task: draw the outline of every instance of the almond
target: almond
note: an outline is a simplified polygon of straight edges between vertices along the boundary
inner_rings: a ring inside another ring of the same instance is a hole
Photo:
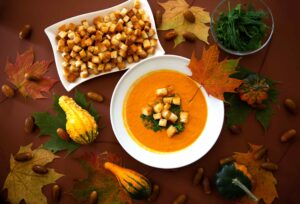
[[[168,41],[171,40],[172,40],[177,37],[178,34],[177,33],[175,30],[169,30],[171,31],[167,31],[164,36],[164,39]]]
[[[195,23],[195,19],[196,21],[195,16],[190,10],[186,10],[188,11],[185,11],[183,15],[184,15],[185,20],[186,20],[191,23]]]

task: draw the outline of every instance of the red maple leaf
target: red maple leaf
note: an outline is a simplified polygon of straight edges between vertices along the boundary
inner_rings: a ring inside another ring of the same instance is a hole
[[[43,93],[47,93],[58,80],[43,75],[47,72],[49,65],[53,62],[44,60],[34,62],[34,54],[32,49],[30,49],[21,54],[17,54],[16,61],[15,63],[11,63],[8,59],[6,63],[5,70],[7,75],[10,82],[15,85],[18,90],[22,95],[26,97],[28,96],[35,99],[47,98]],[[29,80],[25,77],[25,73],[27,76],[31,76],[39,80]]]
[[[201,60],[198,60],[193,52],[190,62],[188,66],[192,72],[192,79],[198,82],[204,87],[208,94],[213,96],[221,100],[224,100],[224,92],[235,92],[235,89],[241,85],[242,80],[231,78],[230,77],[231,74],[235,73],[235,69],[238,65],[239,59],[231,60],[226,59],[220,62],[218,61],[219,55],[219,50],[217,45],[211,45],[208,49],[203,51],[202,58]]]

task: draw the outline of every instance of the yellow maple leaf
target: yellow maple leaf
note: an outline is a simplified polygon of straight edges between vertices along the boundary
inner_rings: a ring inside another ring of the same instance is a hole
[[[194,6],[190,7],[190,5],[184,0],[170,0],[163,3],[157,3],[165,9],[165,11],[162,17],[162,24],[159,30],[167,30],[174,29],[179,35],[174,39],[175,47],[179,44],[185,41],[183,34],[188,31],[194,34],[198,39],[203,41],[208,44],[208,36],[209,26],[205,24],[210,23],[210,16],[209,12],[203,10],[203,8]],[[186,10],[190,10],[194,14],[195,18],[195,23],[191,23],[185,20],[183,14]]]
[[[255,153],[263,146],[257,145],[249,144],[250,148],[248,152],[246,153],[234,152],[233,157],[237,163],[245,165],[247,168],[252,177],[252,181],[253,185],[252,193],[259,199],[263,199],[266,204],[271,204],[275,198],[279,197],[278,196],[276,188],[277,181],[272,172],[267,171],[261,168],[260,167],[261,164],[266,161],[266,157],[259,160],[255,160],[254,157]],[[255,204],[255,202],[245,195],[244,197],[242,197],[238,203],[243,204]]]
[[[32,167],[34,165],[45,165],[48,163],[52,162],[53,159],[58,158],[52,152],[40,147],[34,150],[31,149],[32,144],[25,146],[21,146],[18,153],[28,152],[32,152],[33,157],[30,161],[22,162],[15,161],[14,157],[11,155],[10,162],[10,172],[7,177],[3,188],[8,190],[8,201],[13,204],[19,204],[22,199],[24,199],[26,203],[47,203],[47,198],[43,194],[41,190],[43,186],[53,183],[58,179],[64,175],[59,173],[58,173],[53,169],[49,169],[48,173],[43,175],[33,172]]]

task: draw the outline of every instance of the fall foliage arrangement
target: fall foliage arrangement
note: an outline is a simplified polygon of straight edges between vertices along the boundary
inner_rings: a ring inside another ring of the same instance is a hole
[[[37,112],[25,119],[25,133],[33,133],[35,127],[39,127],[39,136],[51,136],[42,146],[32,149],[32,144],[21,146],[18,152],[10,157],[10,171],[2,188],[7,189],[8,199],[11,203],[18,203],[23,200],[28,203],[46,203],[47,199],[41,190],[46,185],[53,184],[64,175],[46,166],[59,157],[54,154],[61,151],[66,151],[68,155],[84,145],[92,145],[101,133],[100,116],[93,103],[89,99],[101,103],[103,99],[102,95],[95,92],[83,93],[76,91],[74,97],[54,95],[52,110],[56,113]],[[70,83],[80,77],[84,78],[91,74],[108,71],[116,67],[123,70],[126,61],[129,63],[136,62],[154,53],[158,41],[152,36],[155,34],[149,23],[147,15],[136,9],[112,13],[116,20],[110,15],[108,20],[97,17],[91,26],[85,20],[79,25],[70,24],[61,28],[58,34],[58,49],[65,59],[64,74]],[[232,127],[242,124],[250,114],[254,113],[257,120],[266,131],[268,127],[273,113],[273,106],[277,101],[276,81],[239,65],[240,59],[220,59],[220,52],[217,45],[213,44],[204,49],[199,59],[198,52],[194,50],[188,65],[192,73],[191,78],[206,90],[207,94],[227,103],[226,114],[226,124],[236,133],[240,132]],[[160,187],[139,172],[123,167],[121,158],[116,154],[104,151],[102,154],[86,153],[76,159],[86,173],[86,177],[75,181],[70,192],[80,203],[87,200],[91,203],[132,203],[132,199],[154,201],[159,197]],[[245,204],[262,200],[267,204],[271,204],[278,196],[276,187],[277,183],[274,173],[279,166],[269,160],[265,146],[250,144],[249,152],[234,152],[231,156],[220,161],[220,167],[216,173],[213,184],[220,195],[227,199],[233,199]],[[201,7],[190,5],[184,0],[170,0],[158,3],[165,11],[156,13],[156,22],[159,30],[165,31],[164,40],[174,40],[174,47],[186,41],[193,42],[198,39],[208,44],[210,13]],[[226,48],[242,51],[247,51],[259,48],[268,27],[262,21],[266,14],[250,7],[245,11],[238,5],[226,13],[222,13],[216,25],[217,38]],[[57,80],[45,75],[52,61],[43,60],[34,62],[34,50],[30,49],[21,54],[17,54],[15,63],[6,60],[5,71],[9,82],[14,85],[14,89],[6,84],[2,86],[2,93],[8,98],[13,97],[16,89],[22,96],[37,99],[45,98]],[[146,128],[156,131],[165,129],[168,137],[175,137],[183,131],[189,120],[188,112],[181,109],[181,98],[169,87],[162,87],[156,90],[157,101],[151,106],[145,106],[141,112],[140,118]],[[193,179],[193,185],[201,184],[205,194],[211,194],[211,184],[203,168],[198,168]],[[292,129],[282,134],[280,139],[282,143],[288,143],[296,136],[296,130]],[[55,183],[52,187],[53,200],[59,201],[62,194],[62,187]],[[284,103],[288,111],[295,114],[297,110],[295,102],[288,98]],[[32,28],[27,24],[20,33],[21,40],[29,37]],[[174,203],[181,204],[187,200],[187,195],[182,194],[175,198]],[[120,28],[120,19],[125,22],[126,27]],[[98,50],[97,43],[102,45],[98,47],[104,51]]]

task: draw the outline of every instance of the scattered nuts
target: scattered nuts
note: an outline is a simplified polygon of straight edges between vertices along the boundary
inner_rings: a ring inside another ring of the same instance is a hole
[[[32,28],[29,24],[25,24],[27,25],[24,25],[19,33],[19,38],[22,39],[28,39],[30,36],[32,32]]]
[[[38,174],[44,174],[48,173],[48,169],[44,166],[40,165],[34,165],[32,168],[33,171]]]
[[[88,92],[87,95],[87,97],[91,99],[100,103],[103,102],[104,99],[102,95],[98,93],[94,92]]]
[[[225,157],[227,158],[220,159],[219,162],[220,166],[223,166],[224,165],[235,161],[233,157]]]
[[[190,32],[185,32],[183,35],[184,39],[190,42],[194,42],[197,38],[196,35]]]
[[[184,15],[183,13],[185,20],[186,20],[191,23],[195,23],[195,19],[196,21],[195,16],[190,10],[186,10],[188,11],[184,12]]]
[[[160,188],[156,183],[154,186],[153,184],[152,192],[150,196],[147,200],[149,202],[153,202],[153,201],[157,200],[158,197],[160,192]]]
[[[32,152],[24,152],[22,153],[17,153],[14,157],[15,160],[20,162],[24,162],[32,159],[33,157]]]
[[[295,101],[289,98],[286,98],[284,101],[284,105],[287,110],[291,113],[296,114],[297,112],[297,106],[295,102],[293,102]]]
[[[96,204],[98,199],[98,195],[97,191],[93,190],[95,191],[93,191],[90,193],[88,203],[91,204]]]
[[[4,96],[8,97],[9,98],[10,98],[14,96],[14,91],[9,85],[5,84],[3,84],[1,88],[1,90]]]
[[[263,146],[264,147],[260,147],[262,148],[258,149],[254,155],[254,159],[256,160],[260,160],[261,159],[265,156],[267,152],[267,148]]]
[[[26,72],[24,76],[26,80],[34,82],[37,82],[41,80],[41,77],[39,76],[35,76],[31,74],[27,73]]]
[[[52,186],[52,197],[55,202],[58,202],[60,200],[62,191],[61,187],[58,185],[56,184]]]
[[[177,196],[173,203],[174,204],[184,204],[186,202],[187,198],[188,197],[184,194],[181,194]]]
[[[238,125],[232,125],[228,127],[231,133],[235,135],[236,135],[240,134],[242,130],[240,126]]]
[[[178,34],[177,33],[175,30],[169,30],[171,31],[167,31],[164,36],[164,39],[168,41],[171,40],[172,40],[177,37]]]
[[[281,135],[280,139],[282,143],[288,142],[295,137],[297,132],[296,131],[295,129],[290,129],[286,131]]]
[[[35,127],[34,118],[32,116],[28,116],[27,118],[26,116],[24,127],[24,131],[27,133],[32,133],[34,131]]]
[[[57,134],[61,139],[65,141],[69,141],[70,139],[70,138],[67,132],[62,128],[57,128],[56,133],[57,131]]]
[[[204,169],[202,168],[198,168],[195,174],[194,173],[193,182],[194,185],[198,185],[201,181],[203,177],[204,171]]]
[[[155,16],[155,20],[157,28],[159,28],[161,26],[162,22],[162,12],[159,10],[157,10]]]
[[[203,190],[205,194],[210,194],[211,192],[211,188],[209,179],[206,175],[203,179],[202,184]]]
[[[265,162],[260,165],[261,167],[262,168],[269,171],[274,171],[278,170],[278,165],[274,163],[270,162]]]

